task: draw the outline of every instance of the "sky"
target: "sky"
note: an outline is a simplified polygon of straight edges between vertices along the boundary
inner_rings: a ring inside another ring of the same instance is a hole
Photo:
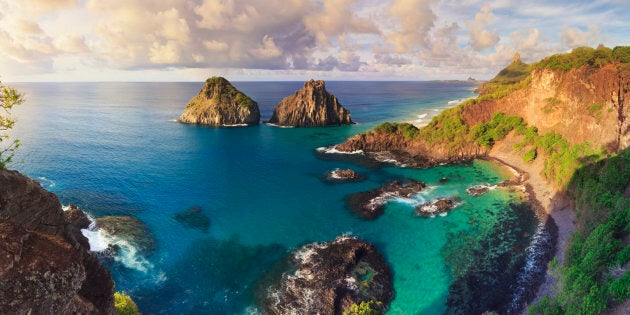
[[[201,81],[210,76],[223,76],[234,81],[300,81],[312,78],[330,80],[409,80],[466,79],[470,76],[479,79],[489,79],[509,63],[516,52],[527,62],[535,62],[548,55],[570,51],[574,47],[605,45],[611,47],[630,44],[630,0],[559,1],[521,0],[478,1],[474,0],[0,0],[0,79],[4,82],[71,81]]]

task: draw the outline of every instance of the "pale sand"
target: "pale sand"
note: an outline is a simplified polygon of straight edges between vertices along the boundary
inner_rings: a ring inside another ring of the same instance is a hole
[[[536,199],[546,214],[550,215],[553,219],[558,228],[557,246],[555,256],[561,264],[570,234],[574,231],[576,220],[568,199],[565,195],[557,192],[553,187],[541,174],[544,165],[542,159],[537,159],[532,163],[527,163],[522,160],[522,153],[514,152],[513,148],[513,144],[520,141],[521,137],[510,134],[505,140],[495,145],[489,154],[490,157],[519,173],[524,183],[530,187],[529,191],[532,197]],[[532,303],[538,302],[540,298],[549,295],[555,295],[554,287],[558,280],[548,270],[545,280],[538,290],[536,297]]]

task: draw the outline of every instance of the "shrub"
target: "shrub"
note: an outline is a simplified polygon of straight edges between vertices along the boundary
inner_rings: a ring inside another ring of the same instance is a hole
[[[123,292],[115,292],[114,296],[116,313],[118,315],[136,315],[141,314],[136,304],[131,297]]]
[[[616,46],[612,51],[612,57],[616,60],[623,63],[629,63],[630,61],[630,46]]]
[[[382,303],[383,302],[372,300],[368,301],[363,301],[359,304],[355,304],[351,305],[350,311],[346,312],[343,312],[343,315],[378,315],[382,313],[377,310]]]
[[[523,159],[523,161],[527,163],[531,163],[536,159],[537,155],[536,149],[534,148],[529,150],[524,154]]]
[[[6,169],[7,164],[11,162],[15,151],[19,147],[20,143],[19,140],[7,141],[11,138],[8,132],[14,126],[15,121],[9,117],[8,117],[13,106],[23,103],[23,95],[16,90],[12,88],[5,86],[0,83],[0,109],[2,109],[0,112],[0,170]],[[2,111],[8,116],[6,116],[2,115]]]

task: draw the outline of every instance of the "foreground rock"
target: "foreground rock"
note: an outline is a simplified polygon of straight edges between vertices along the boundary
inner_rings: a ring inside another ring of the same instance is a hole
[[[319,81],[310,80],[304,84],[303,88],[297,91],[292,95],[285,98],[277,105],[269,122],[271,124],[282,126],[301,127],[335,126],[353,124],[350,116],[350,112],[342,106],[334,95],[329,94],[326,90],[324,81],[318,80]]]
[[[453,198],[438,198],[427,203],[420,205],[415,208],[416,214],[423,216],[434,217],[432,216],[443,214],[453,209],[456,205],[456,200]]]
[[[2,170],[0,174],[0,250],[0,314],[70,314],[74,313],[85,314],[97,313],[114,314],[113,283],[110,274],[89,251],[87,240],[80,232],[81,224],[76,225],[67,218],[57,197],[44,189],[35,181],[15,171]]]
[[[426,187],[426,183],[410,179],[404,180],[406,181],[395,180],[380,187],[369,191],[359,192],[348,196],[346,199],[347,206],[356,214],[361,218],[369,220],[378,218],[379,216],[383,214],[387,202],[394,198],[400,197],[409,198],[421,191]]]
[[[213,77],[206,80],[198,95],[192,98],[187,105],[183,113],[178,120],[180,122],[194,124],[200,124],[214,126],[224,126],[255,125],[259,123],[260,117],[259,109],[257,103],[247,96],[232,86],[230,82],[221,77]]]
[[[467,194],[468,194],[474,197],[480,196],[488,192],[491,188],[490,186],[486,185],[475,185],[466,189]]]
[[[392,274],[383,256],[370,244],[356,238],[344,237],[340,237],[329,243],[307,245],[296,251],[290,260],[291,272],[283,273],[280,279],[271,284],[261,302],[264,314],[340,314],[350,310],[351,305],[371,301],[376,301],[372,305],[376,311],[382,312],[386,310],[394,296]]]
[[[154,238],[144,223],[136,218],[128,216],[106,216],[95,219],[95,227],[104,231],[108,234],[112,236],[118,237],[127,241],[134,247],[138,249],[143,254],[149,254],[154,250],[156,246]]]
[[[334,183],[341,183],[356,182],[361,181],[366,179],[366,176],[355,171],[351,169],[336,169],[326,174],[325,179],[327,182]]]

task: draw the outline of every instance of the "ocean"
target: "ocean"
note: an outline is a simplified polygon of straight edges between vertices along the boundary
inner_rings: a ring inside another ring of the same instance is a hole
[[[202,83],[24,83],[8,84],[25,94],[26,102],[12,110],[17,122],[12,133],[22,144],[11,167],[39,181],[43,187],[57,194],[64,205],[76,204],[92,217],[128,215],[145,222],[156,248],[145,253],[129,245],[128,240],[110,237],[98,231],[86,231],[95,250],[114,242],[120,245],[120,253],[102,260],[112,272],[117,290],[130,294],[145,314],[246,314],[259,313],[255,297],[265,291],[257,282],[281,260],[302,245],[332,240],[342,234],[352,235],[373,243],[383,253],[393,270],[395,295],[388,314],[436,314],[444,312],[453,276],[443,253],[450,236],[463,231],[475,232],[471,222],[496,220],[495,216],[519,197],[506,189],[495,189],[482,196],[470,197],[464,189],[477,184],[495,185],[511,175],[490,162],[476,161],[468,164],[421,169],[400,168],[390,165],[377,168],[347,160],[322,158],[317,148],[333,145],[386,121],[402,121],[423,125],[442,110],[474,96],[474,85],[463,82],[330,82],[325,85],[350,112],[357,125],[321,128],[280,128],[264,125],[250,127],[216,128],[180,124],[175,121],[190,98],[198,93]],[[384,216],[372,221],[363,221],[346,208],[345,197],[350,194],[375,188],[392,180],[410,178],[426,182],[428,188],[412,198],[394,200],[387,204]],[[263,122],[270,118],[274,107],[281,99],[302,87],[303,82],[232,82],[236,87],[258,102]],[[445,216],[426,218],[414,215],[414,206],[437,197],[460,197],[460,205]],[[322,176],[337,168],[351,168],[368,176],[366,181],[333,185],[323,181]],[[210,223],[201,228],[176,218],[193,207]]]

